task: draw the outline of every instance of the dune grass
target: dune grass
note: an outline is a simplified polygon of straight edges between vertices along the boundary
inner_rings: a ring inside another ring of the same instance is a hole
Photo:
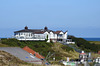
[[[67,45],[63,45],[59,43],[55,43],[53,47],[52,48],[55,52],[59,52],[57,53],[59,54],[61,58],[66,60],[67,56],[68,57],[71,59],[75,59],[79,58],[79,53],[74,50],[71,50],[72,49],[68,47],[65,48],[67,49],[62,48],[62,46],[66,46]],[[70,50],[69,50],[69,49],[70,49]]]
[[[100,57],[100,54],[94,53],[92,52],[91,54],[93,58],[95,58]]]
[[[27,63],[23,61],[12,55],[4,51],[0,51],[0,66],[43,66],[45,65],[33,64],[31,63]]]
[[[100,42],[100,41],[88,41],[91,43],[98,44],[99,46]]]
[[[51,54],[56,53],[53,55],[51,55],[53,56],[49,58],[53,58],[54,56],[55,55],[56,56],[56,60],[60,60],[64,58],[65,60],[67,56],[68,57],[71,57],[71,59],[78,58],[78,53],[74,51],[74,50],[66,45],[65,45],[58,43],[48,43],[44,41],[20,41],[16,39],[2,39],[1,42],[2,44],[0,45],[5,46],[18,47],[24,48],[23,47],[27,46],[34,50],[34,51],[38,52],[45,57],[47,56],[50,51]]]
[[[0,47],[10,47],[8,45],[0,43]]]

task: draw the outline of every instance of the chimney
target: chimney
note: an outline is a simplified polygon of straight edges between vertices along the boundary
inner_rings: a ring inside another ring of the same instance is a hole
[[[49,29],[46,27],[44,27],[44,30],[47,31]]]
[[[26,31],[28,28],[26,25],[25,27]]]
[[[84,51],[81,52],[84,53]]]

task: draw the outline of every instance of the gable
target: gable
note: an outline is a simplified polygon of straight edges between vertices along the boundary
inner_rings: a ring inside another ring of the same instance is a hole
[[[62,32],[58,33],[61,34],[65,34]]]

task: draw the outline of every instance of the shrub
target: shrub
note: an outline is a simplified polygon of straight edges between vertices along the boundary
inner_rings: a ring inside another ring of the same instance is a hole
[[[81,49],[86,51],[89,52],[89,51],[98,52],[100,50],[99,46],[100,48],[100,45],[95,45],[97,44],[90,43],[84,39],[82,38],[77,38],[73,36],[68,36],[68,38],[71,38],[74,42],[75,40],[76,45],[81,48]]]
[[[62,45],[61,48],[66,51],[72,51],[74,50],[66,45]]]

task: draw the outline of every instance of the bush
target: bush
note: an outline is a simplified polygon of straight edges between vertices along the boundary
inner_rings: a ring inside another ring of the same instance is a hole
[[[74,50],[66,45],[62,45],[61,48],[66,51],[72,51]]]
[[[1,43],[5,44],[9,46],[15,46],[13,47],[18,46],[18,42],[20,42],[16,39],[1,39]]]
[[[46,56],[50,50],[50,52],[53,52],[53,50],[51,50],[51,47],[53,43],[48,43],[44,41],[20,41],[16,39],[12,38],[10,39],[2,39],[1,42],[3,44],[5,44],[12,47],[19,47],[23,48],[23,47],[27,46],[34,50],[34,51],[38,52],[44,56]]]
[[[74,42],[75,40],[76,45],[81,48],[81,49],[86,51],[89,52],[89,51],[98,52],[100,50],[99,46],[100,48],[100,45],[95,45],[97,44],[90,43],[84,39],[82,38],[77,38],[73,36],[68,36],[68,38],[71,38]]]
[[[48,43],[45,41],[20,41],[16,39],[3,39],[1,40],[2,44],[5,44],[9,46],[15,47],[19,47],[23,48],[23,47],[27,46],[33,50],[37,52],[45,57],[47,56],[50,51],[51,54],[55,53],[55,55],[56,57],[55,56],[56,60],[60,60],[62,58],[62,54],[58,54],[60,53],[56,51],[54,51],[54,49],[50,48],[55,45],[52,43]],[[66,51],[73,51],[73,49],[65,45],[62,45],[61,43],[61,48]],[[52,59],[53,56],[49,58],[50,59]]]

